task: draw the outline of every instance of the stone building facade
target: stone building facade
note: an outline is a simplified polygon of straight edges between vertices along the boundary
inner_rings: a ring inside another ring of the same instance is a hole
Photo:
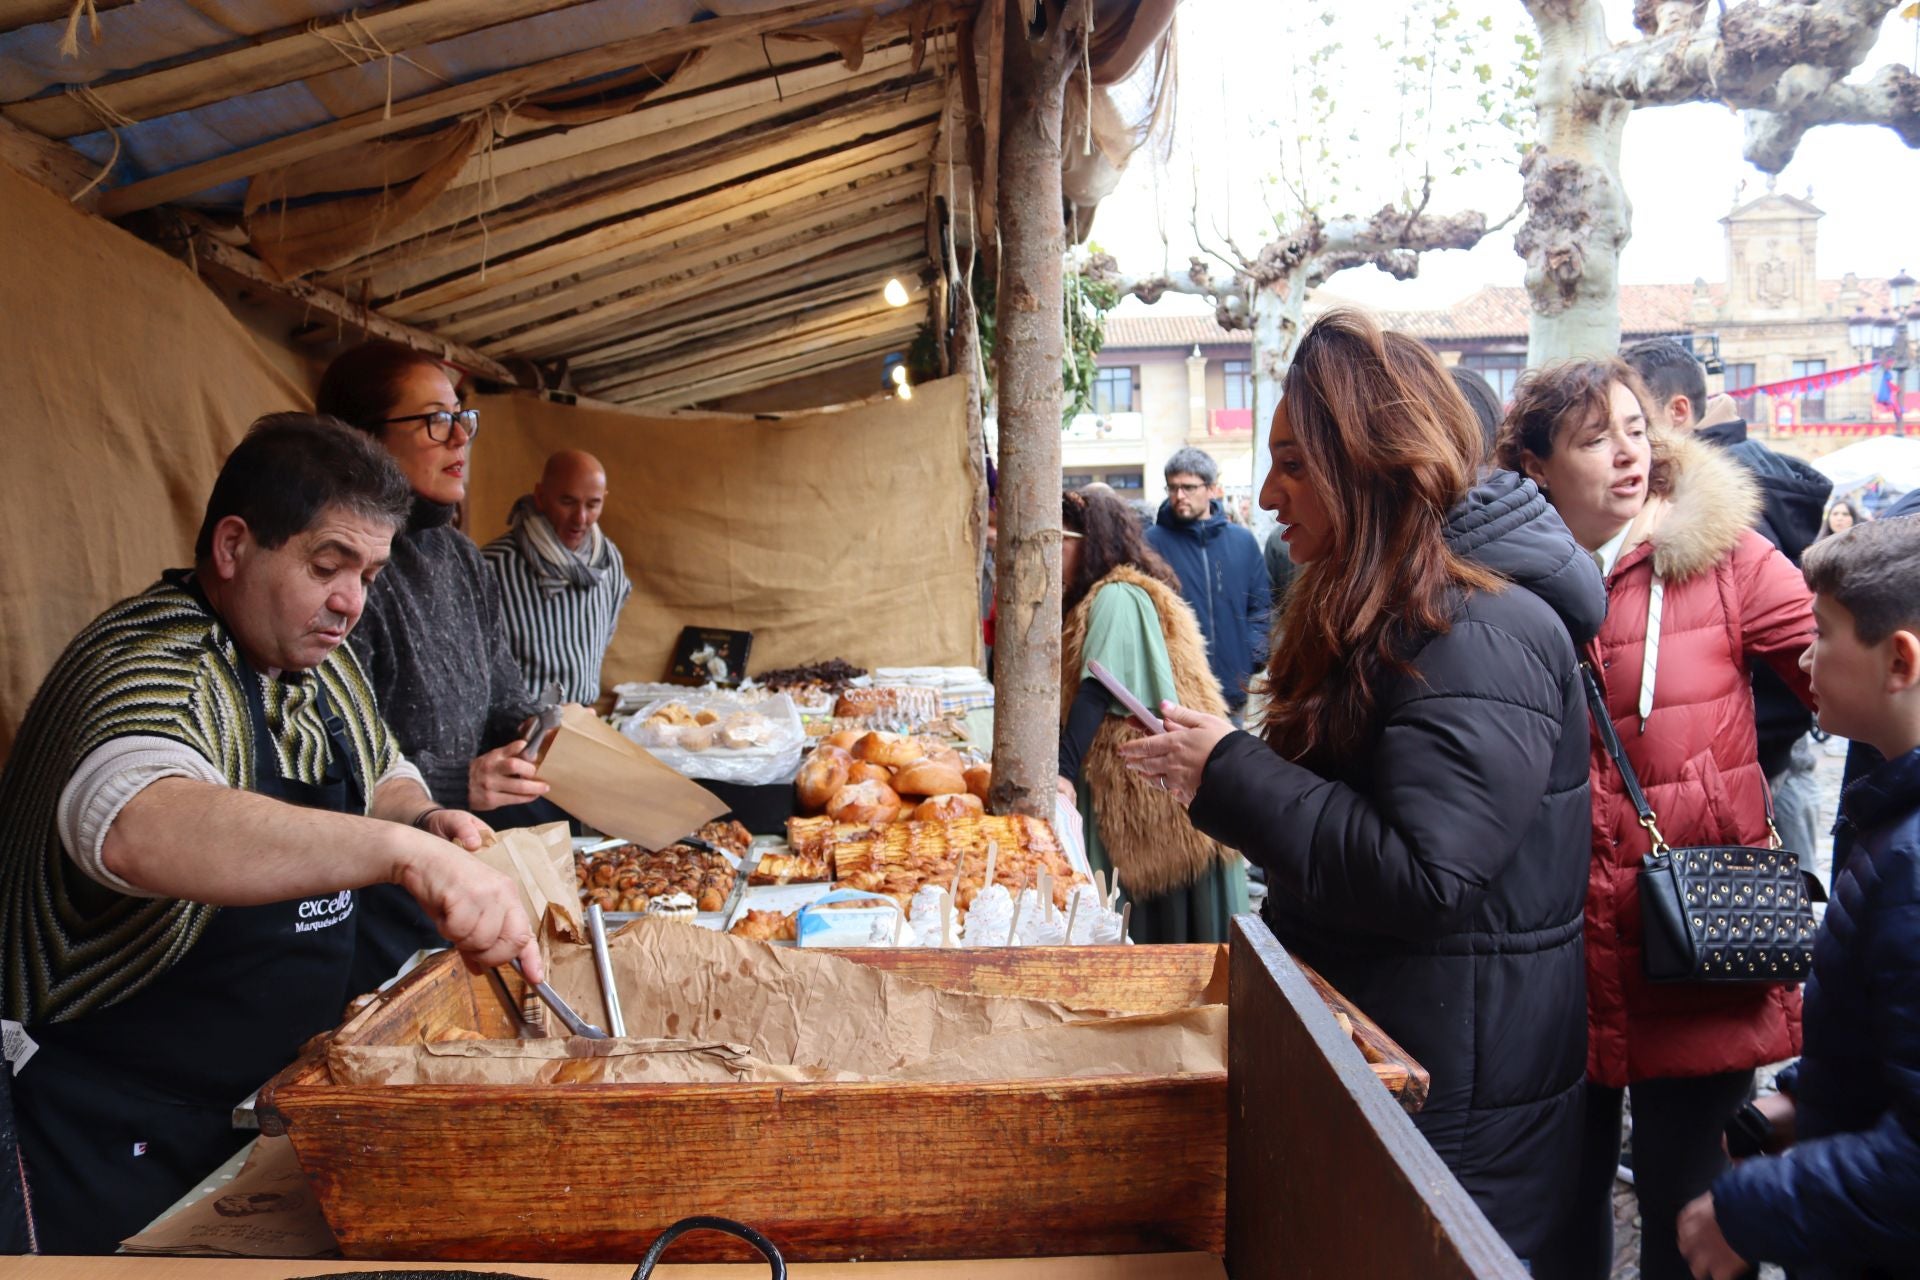
[[[1871,372],[1820,393],[1799,397],[1740,396],[1740,390],[1864,364],[1863,353],[1848,346],[1848,320],[1859,310],[1875,316],[1892,305],[1884,279],[1822,278],[1818,271],[1818,224],[1824,213],[1809,200],[1770,192],[1724,215],[1724,283],[1629,285],[1621,290],[1623,341],[1666,335],[1688,342],[1719,371],[1709,378],[1709,390],[1733,393],[1756,434],[1778,448],[1812,458],[1855,440],[1892,431],[1891,409],[1873,402],[1878,378]],[[1137,313],[1109,317],[1094,412],[1073,424],[1062,446],[1068,484],[1101,479],[1127,495],[1157,504],[1165,494],[1159,467],[1176,448],[1192,443],[1218,458],[1229,493],[1244,494],[1252,482],[1252,451],[1260,445],[1251,421],[1250,334],[1221,329],[1209,315]],[[1441,310],[1375,310],[1384,324],[1425,338],[1449,362],[1477,369],[1505,396],[1525,367],[1529,305],[1522,288],[1490,285]],[[1908,370],[1904,406],[1908,423],[1920,423],[1920,367]],[[1309,308],[1316,313],[1342,301],[1324,290]]]

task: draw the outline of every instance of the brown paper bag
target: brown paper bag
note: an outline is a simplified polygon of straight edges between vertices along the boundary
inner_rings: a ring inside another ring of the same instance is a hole
[[[474,856],[512,879],[520,888],[524,906],[539,938],[558,936],[584,943],[587,936],[572,866],[571,840],[565,823],[554,823],[532,828],[512,829],[496,833]]]
[[[551,786],[547,798],[604,833],[652,849],[661,849],[728,811],[726,805],[707,790],[655,760],[648,752],[619,734],[587,708],[569,704],[564,710],[563,719],[539,758],[537,777]]]
[[[259,1137],[246,1164],[229,1184],[172,1214],[122,1243],[125,1251],[133,1254],[308,1258],[335,1256],[337,1248],[287,1137]]]

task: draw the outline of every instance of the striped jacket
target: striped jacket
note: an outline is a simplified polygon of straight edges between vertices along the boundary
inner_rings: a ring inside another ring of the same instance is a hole
[[[53,666],[29,707],[0,781],[0,1003],[6,1018],[30,1024],[65,1020],[125,999],[154,980],[195,944],[219,908],[195,902],[123,896],[89,878],[66,854],[56,829],[58,801],[69,778],[90,753],[115,738],[147,734],[173,740],[204,756],[236,788],[251,789],[256,781],[254,732],[242,681],[247,672],[225,627],[188,588],[186,571],[173,571],[144,592],[110,607],[74,639]],[[399,760],[398,748],[379,715],[368,679],[349,648],[341,646],[312,672],[269,678],[264,685],[268,727],[283,776],[318,785],[329,761],[326,734],[315,702],[316,681],[343,722],[363,794]]]
[[[601,695],[602,666],[622,609],[632,591],[619,550],[609,538],[605,544],[611,560],[607,571],[595,586],[583,589],[570,586],[550,593],[510,532],[484,546],[483,556],[499,585],[509,646],[526,679],[527,688],[536,695],[551,682],[561,686],[563,700],[591,706]]]

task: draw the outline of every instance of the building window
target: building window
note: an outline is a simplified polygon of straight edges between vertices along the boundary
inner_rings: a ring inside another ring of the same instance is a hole
[[[1724,367],[1723,391],[1733,398],[1743,418],[1753,422],[1756,397],[1743,392],[1757,384],[1755,363],[1727,363]]]
[[[1138,373],[1137,366],[1112,366],[1096,369],[1091,404],[1092,412],[1101,415],[1133,412]]]
[[[1253,408],[1253,391],[1251,377],[1251,362],[1244,360],[1227,360],[1223,362],[1224,390],[1224,408],[1231,410],[1246,410]]]
[[[1824,390],[1799,396],[1801,408],[1799,418],[1801,422],[1821,422],[1826,420],[1826,408]],[[1827,372],[1827,362],[1823,359],[1793,361],[1791,377],[1796,379],[1821,374]]]
[[[1515,385],[1526,366],[1525,353],[1467,353],[1460,358],[1460,366],[1478,373],[1485,378],[1503,404],[1511,402]]]

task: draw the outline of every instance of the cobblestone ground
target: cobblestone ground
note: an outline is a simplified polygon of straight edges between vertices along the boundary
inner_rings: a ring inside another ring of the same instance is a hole
[[[1831,884],[1832,854],[1830,830],[1837,811],[1844,764],[1844,743],[1837,741],[1816,747],[1817,777],[1820,786],[1821,810],[1816,827],[1822,834],[1821,844],[1815,851],[1816,866],[1823,883]],[[1638,1262],[1640,1217],[1632,1185],[1616,1180],[1614,1185],[1615,1235],[1615,1257],[1611,1280],[1639,1280]],[[1759,1072],[1759,1087],[1769,1091],[1779,1064]],[[1784,1274],[1778,1268],[1763,1266],[1760,1272],[1761,1280],[1782,1280]]]

